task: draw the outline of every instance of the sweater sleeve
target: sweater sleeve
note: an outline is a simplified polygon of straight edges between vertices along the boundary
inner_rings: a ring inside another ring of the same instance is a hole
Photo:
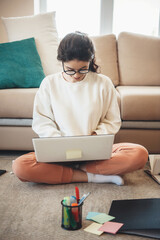
[[[120,112],[117,99],[116,91],[112,83],[110,83],[107,87],[107,84],[104,90],[103,103],[103,111],[101,119],[98,125],[96,131],[95,129],[96,134],[115,134],[119,131],[121,124]]]
[[[35,97],[34,103],[33,114],[33,119],[32,128],[39,136],[40,137],[52,137],[61,136],[61,132],[59,130],[54,118],[54,114],[52,109],[51,104],[49,92],[49,87],[46,83],[44,79]]]

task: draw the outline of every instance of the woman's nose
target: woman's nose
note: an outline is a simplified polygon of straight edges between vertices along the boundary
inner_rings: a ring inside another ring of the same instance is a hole
[[[77,71],[74,75],[75,78],[80,76],[80,73],[78,72]]]

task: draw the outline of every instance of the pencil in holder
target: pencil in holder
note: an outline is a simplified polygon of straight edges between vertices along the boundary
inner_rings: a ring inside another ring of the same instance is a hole
[[[77,230],[81,228],[82,226],[82,210],[83,202],[79,205],[76,203],[72,203],[72,205],[70,206],[63,203],[63,199],[61,202],[62,208],[62,222],[61,227],[67,230]]]

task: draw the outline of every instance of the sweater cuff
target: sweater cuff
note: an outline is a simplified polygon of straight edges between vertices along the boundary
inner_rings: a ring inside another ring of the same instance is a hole
[[[104,134],[109,134],[107,133],[108,132],[104,133],[104,131],[99,129],[100,130],[95,130],[94,132],[98,135]]]

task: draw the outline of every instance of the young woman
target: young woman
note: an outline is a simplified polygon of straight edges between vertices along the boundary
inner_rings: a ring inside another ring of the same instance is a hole
[[[98,67],[95,63],[95,51],[92,42],[87,35],[79,32],[75,32],[67,35],[61,41],[59,46],[57,59],[62,62],[63,72],[48,76],[43,80],[39,89],[35,97],[33,116],[33,130],[41,137],[54,137],[84,135],[107,134],[115,134],[119,131],[121,123],[119,109],[115,89],[111,81],[108,77],[97,73]],[[137,144],[127,143],[119,143],[113,145],[112,157],[107,160],[101,160],[69,165],[63,164],[59,164],[37,163],[34,152],[23,155],[16,159],[13,164],[13,170],[15,174],[20,180],[41,183],[56,184],[76,182],[90,182],[101,183],[110,182],[119,185],[123,185],[123,179],[119,176],[138,169],[143,168],[148,158],[148,151],[142,146]]]

